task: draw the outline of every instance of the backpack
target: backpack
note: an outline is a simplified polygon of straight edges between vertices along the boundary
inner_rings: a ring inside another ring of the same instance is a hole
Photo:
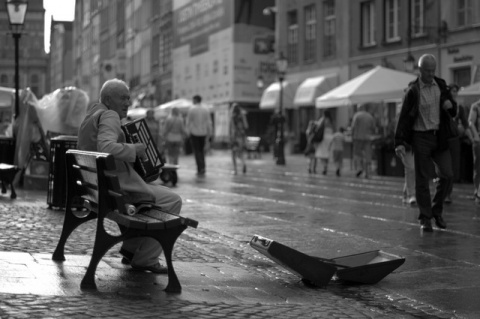
[[[323,120],[319,120],[321,121],[316,122],[313,128],[313,131],[312,142],[317,143],[318,143],[322,142],[324,133],[324,122]]]

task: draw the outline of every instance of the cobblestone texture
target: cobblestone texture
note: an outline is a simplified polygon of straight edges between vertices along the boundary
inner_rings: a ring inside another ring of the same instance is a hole
[[[23,294],[0,294],[0,318],[158,318],[344,318],[453,318],[452,314],[446,314],[433,308],[397,295],[387,295],[382,291],[372,287],[358,286],[347,287],[333,283],[327,287],[307,289],[299,282],[298,286],[292,286],[292,293],[298,298],[315,299],[319,301],[312,304],[298,303],[271,304],[265,303],[198,303],[173,299],[161,302],[145,297],[104,293],[92,294],[71,297],[61,296],[43,296]],[[275,265],[262,255],[250,248],[246,242],[240,242],[223,234],[200,228],[193,231],[187,231],[178,239],[174,253],[174,260],[188,262],[221,263],[246,268],[270,280],[286,286],[292,284],[292,274]],[[63,222],[63,212],[45,209],[45,205],[40,203],[12,205],[0,202],[0,228],[2,232],[0,239],[1,250],[8,251],[49,254],[54,250]],[[93,243],[95,222],[91,221],[84,225],[70,237],[69,241],[76,246],[66,245],[66,254],[79,255],[90,254]],[[113,257],[120,257],[117,250],[111,249],[106,256]],[[116,233],[116,226],[112,224],[107,228]],[[230,254],[218,253],[219,250]]]

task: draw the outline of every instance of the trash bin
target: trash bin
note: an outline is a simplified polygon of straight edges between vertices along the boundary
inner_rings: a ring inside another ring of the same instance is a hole
[[[77,136],[72,136],[62,135],[51,139],[50,148],[50,161],[48,181],[48,186],[47,203],[49,208],[61,209],[65,207],[66,203],[66,162],[65,154],[68,149],[77,149]]]
[[[11,137],[0,136],[0,163],[11,164],[13,164],[14,160],[15,150],[15,138]]]

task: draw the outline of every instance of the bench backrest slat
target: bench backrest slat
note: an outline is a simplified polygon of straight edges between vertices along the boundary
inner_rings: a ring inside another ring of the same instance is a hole
[[[90,209],[96,208],[92,210],[105,216],[108,210],[117,210],[122,213],[125,213],[125,204],[117,176],[107,171],[111,171],[115,169],[115,162],[112,155],[105,153],[88,152],[76,150],[70,150],[66,152],[67,168],[67,178],[68,182],[67,189],[67,206],[69,197],[80,196],[89,202],[85,206]],[[99,209],[99,197],[101,197],[105,206],[104,209]]]

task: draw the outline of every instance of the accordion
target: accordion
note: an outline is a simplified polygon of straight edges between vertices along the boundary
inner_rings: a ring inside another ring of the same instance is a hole
[[[123,124],[122,129],[124,132],[128,143],[143,143],[146,147],[146,159],[142,159],[137,156],[134,165],[135,171],[141,176],[144,181],[149,182],[156,180],[159,176],[161,167],[165,164],[159,151],[144,119],[142,118]]]

